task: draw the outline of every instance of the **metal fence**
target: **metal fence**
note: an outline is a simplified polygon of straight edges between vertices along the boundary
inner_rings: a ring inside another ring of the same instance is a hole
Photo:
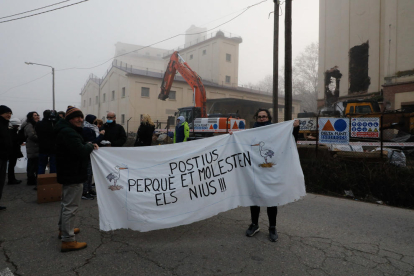
[[[299,119],[301,128],[298,142],[299,148],[314,148],[315,157],[321,150],[325,150],[339,158],[356,159],[362,158],[376,160],[386,160],[398,166],[404,166],[412,164],[412,158],[414,147],[414,136],[410,132],[410,125],[409,120],[400,115],[400,117],[384,115],[376,117],[368,115],[360,115],[353,117],[345,118],[323,117],[304,118]]]
[[[344,196],[357,200],[362,200],[380,204],[384,204],[402,207],[414,208],[414,135],[410,121],[414,118],[405,117],[401,114],[394,115],[385,114],[375,117],[369,115],[346,118],[320,117],[298,119],[301,123],[301,129],[298,142],[298,150],[308,192],[312,192],[337,196]]]

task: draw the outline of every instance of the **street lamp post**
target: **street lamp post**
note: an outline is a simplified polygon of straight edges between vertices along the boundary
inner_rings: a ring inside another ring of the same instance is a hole
[[[29,62],[25,62],[25,64],[30,65],[35,65],[44,66],[52,68],[52,83],[53,87],[52,85],[53,99],[53,110],[55,110],[55,84],[54,71],[55,71],[54,67],[47,65],[35,63]]]

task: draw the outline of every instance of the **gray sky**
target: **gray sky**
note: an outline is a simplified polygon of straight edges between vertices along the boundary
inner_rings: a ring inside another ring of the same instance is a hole
[[[207,1],[181,0],[170,1],[162,0],[91,0],[83,3],[51,12],[23,19],[0,24],[0,61],[0,104],[5,104],[12,108],[15,117],[22,118],[27,112],[35,110],[41,114],[43,110],[52,108],[52,78],[51,74],[30,83],[26,83],[51,72],[51,68],[32,65],[25,65],[25,61],[50,65],[56,68],[55,81],[56,109],[65,111],[68,105],[80,105],[80,91],[91,72],[101,78],[110,65],[110,61],[93,69],[58,70],[75,67],[85,68],[95,66],[113,57],[116,41],[141,45],[148,45],[184,32],[193,24],[199,27],[213,28],[236,16],[249,6],[262,2],[258,0],[211,0]],[[215,30],[219,29],[242,37],[244,41],[240,44],[239,69],[239,84],[257,83],[267,75],[272,74],[273,30],[273,14],[268,17],[274,6],[273,0],[268,0],[249,9],[239,17]],[[301,52],[308,44],[318,41],[318,30],[319,0],[293,0],[293,57]],[[0,17],[3,17],[57,3],[64,0],[1,0],[0,5]],[[284,48],[284,4],[281,5],[283,13],[280,19],[280,65],[283,66]],[[171,49],[184,44],[185,36],[173,39],[153,46],[159,48]],[[72,0],[67,2],[44,9],[14,17],[0,19],[3,21],[79,2],[83,0]]]

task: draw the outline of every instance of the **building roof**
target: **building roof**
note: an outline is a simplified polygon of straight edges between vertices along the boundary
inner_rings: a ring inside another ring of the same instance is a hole
[[[273,97],[272,93],[268,92],[239,86],[235,87],[222,85],[206,80],[202,80],[204,86],[214,87],[227,90],[245,92],[269,97]],[[127,73],[127,75],[145,76],[160,79],[164,78],[164,72],[155,72],[144,70],[132,68],[121,67],[116,65],[111,65],[114,67],[123,71]],[[186,83],[185,79],[180,76],[176,76],[174,81],[184,82]],[[302,101],[293,99],[293,101],[298,102]],[[279,99],[284,99],[284,97],[279,97]]]
[[[210,41],[220,38],[228,40],[233,41],[240,44],[244,40],[239,36],[232,36],[227,34],[220,30],[218,30],[218,31],[214,33],[209,33],[210,37],[206,36],[203,40],[198,41],[193,44],[192,43],[186,44],[182,47],[178,47],[177,49],[173,49],[165,52],[163,55],[163,59],[165,59],[170,58],[171,54],[175,52],[176,51],[181,51],[190,49]]]

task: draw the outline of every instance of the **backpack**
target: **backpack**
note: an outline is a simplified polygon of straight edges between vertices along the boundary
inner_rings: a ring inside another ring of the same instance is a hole
[[[25,135],[24,130],[24,126],[22,129],[21,127],[17,134],[19,145],[20,145],[26,142],[27,138]]]

